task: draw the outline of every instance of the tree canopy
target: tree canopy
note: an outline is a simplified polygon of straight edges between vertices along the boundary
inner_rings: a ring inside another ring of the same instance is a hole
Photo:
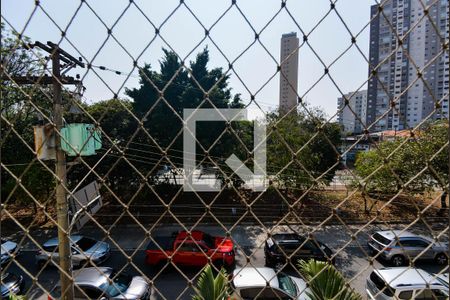
[[[340,134],[339,126],[334,123],[327,123],[323,114],[319,109],[311,109],[309,113],[299,111],[285,116],[281,116],[276,113],[268,115],[267,161],[268,173],[274,175],[282,187],[297,189],[306,189],[312,185],[327,184],[332,180],[339,163],[337,148],[340,142]]]
[[[360,152],[357,156],[355,164],[356,173],[363,181],[363,186],[366,192],[393,193],[398,192],[401,188],[405,191],[417,193],[422,193],[435,187],[444,188],[448,183],[448,126],[445,121],[428,122],[421,128],[415,132],[414,136],[410,137],[397,137],[393,140],[386,140],[379,143],[371,150],[367,152]]]
[[[43,74],[44,69],[38,51],[30,52],[23,47],[23,43],[29,40],[25,37],[19,38],[17,32],[5,30],[5,25],[1,24],[2,45],[1,49],[2,67],[0,90],[2,102],[1,107],[1,144],[2,162],[7,166],[8,170],[2,168],[1,172],[2,182],[2,200],[9,198],[16,199],[23,203],[31,201],[29,194],[20,187],[15,189],[17,183],[13,176],[21,177],[21,184],[37,199],[48,197],[53,185],[52,175],[46,168],[36,161],[33,163],[34,155],[31,149],[34,149],[33,125],[37,124],[42,116],[40,112],[49,115],[53,103],[49,99],[51,92],[47,87],[38,85],[18,85],[9,78],[14,76],[35,75]]]

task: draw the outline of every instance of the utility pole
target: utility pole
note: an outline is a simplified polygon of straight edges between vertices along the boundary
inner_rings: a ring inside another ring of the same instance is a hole
[[[61,148],[61,138],[60,134],[55,134],[55,148],[56,152],[55,171],[57,176],[56,191],[56,201],[58,229],[58,250],[61,270],[60,274],[61,284],[61,293],[62,299],[73,299],[74,294],[72,276],[71,250],[69,236],[68,206],[65,189],[66,185],[66,160],[64,151]],[[53,121],[57,131],[60,133],[63,126],[62,95],[62,87],[60,81],[61,74],[60,55],[59,50],[57,47],[52,54],[53,92]]]
[[[58,229],[58,247],[60,272],[61,290],[61,299],[66,300],[72,300],[74,296],[72,273],[71,248],[69,236],[69,214],[68,203],[66,195],[66,160],[65,153],[61,147],[61,137],[60,133],[63,126],[62,86],[62,84],[81,84],[81,81],[73,79],[73,77],[61,76],[71,69],[77,66],[84,68],[84,63],[81,62],[81,58],[77,59],[72,56],[63,50],[56,44],[48,41],[46,45],[38,41],[34,43],[26,45],[27,50],[38,47],[50,54],[52,65],[52,76],[14,76],[10,78],[2,78],[2,80],[9,80],[13,81],[17,84],[32,84],[53,85],[53,125],[57,132],[54,132],[56,153],[55,158],[56,190],[56,205]],[[61,62],[65,63],[62,67]],[[64,70],[61,75],[62,68]]]

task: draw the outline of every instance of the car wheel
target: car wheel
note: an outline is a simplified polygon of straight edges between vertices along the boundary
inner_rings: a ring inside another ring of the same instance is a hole
[[[392,257],[391,261],[394,266],[399,267],[404,265],[405,263],[405,258],[403,256],[399,255],[396,255]]]
[[[442,253],[438,254],[435,258],[435,259],[437,263],[437,264],[442,265],[446,265],[448,261],[448,258],[446,254],[445,253]]]

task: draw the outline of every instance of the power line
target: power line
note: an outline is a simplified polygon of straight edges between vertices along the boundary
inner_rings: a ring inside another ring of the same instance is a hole
[[[181,156],[171,155],[167,155],[169,154],[164,155],[161,153],[145,150],[129,147],[120,149],[125,152],[125,156],[129,155],[130,156],[148,160],[153,161],[160,161],[160,159],[152,158],[134,154],[126,153],[126,150],[136,151],[155,155],[160,156],[182,160],[185,158]],[[199,154],[198,156],[205,158],[217,158],[223,162],[218,162],[207,161],[203,160],[202,163],[206,164],[210,164],[214,166],[220,166],[228,168],[230,167],[222,161],[227,160],[220,157],[209,156]],[[282,170],[285,171],[291,169],[295,166],[291,164],[291,166],[284,168],[276,169],[278,168],[266,168],[270,171],[277,173]],[[307,171],[312,175],[323,175],[323,173],[319,172]],[[180,150],[175,150],[184,153],[189,153],[194,154],[190,152],[184,152]],[[309,178],[312,180],[314,180],[306,175],[305,178]],[[149,161],[145,161],[145,163],[150,163]],[[138,143],[142,145],[146,144]],[[103,150],[107,150],[105,147]],[[195,158],[194,161],[198,161]],[[150,145],[148,146],[155,147]]]
[[[91,65],[91,67],[96,68],[103,71],[108,71],[113,73],[117,75],[130,77],[135,78],[139,78],[141,77],[140,72],[126,72],[114,69],[104,66],[95,65]],[[248,104],[254,102],[263,106],[270,107],[268,108],[279,106],[276,104],[269,103],[267,102],[254,100],[242,99],[243,100],[248,102]],[[177,83],[172,81],[173,82],[167,83],[165,84],[167,85],[171,85],[183,87],[187,87],[185,85]],[[199,91],[203,92],[203,90],[199,88],[194,86],[190,86],[190,88]]]

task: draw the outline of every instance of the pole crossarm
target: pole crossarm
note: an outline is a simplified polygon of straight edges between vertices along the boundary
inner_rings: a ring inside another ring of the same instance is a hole
[[[11,81],[19,85],[34,84],[41,84],[48,85],[53,84],[53,77],[51,76],[46,75],[44,76],[13,76],[9,78],[10,77],[1,77],[2,82],[3,81]],[[82,81],[70,76],[64,76],[57,79],[63,84],[66,85],[77,85],[82,84]]]

